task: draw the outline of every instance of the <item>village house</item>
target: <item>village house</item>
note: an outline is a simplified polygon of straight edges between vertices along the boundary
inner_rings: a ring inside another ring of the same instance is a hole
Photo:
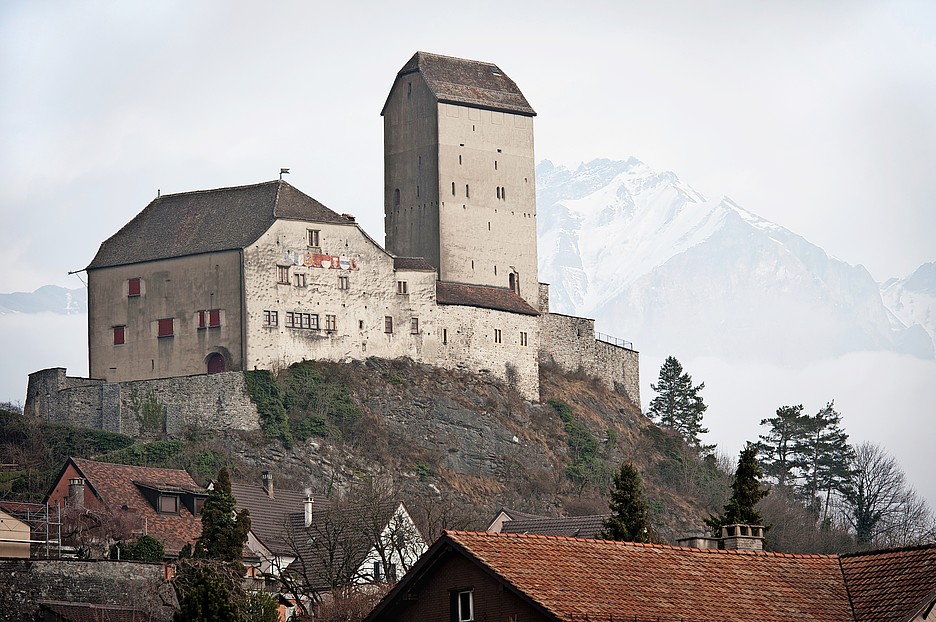
[[[110,544],[106,540],[114,535],[130,538],[148,535],[163,543],[167,557],[177,557],[182,548],[189,544],[193,545],[201,533],[200,513],[208,493],[194,482],[190,475],[184,470],[115,464],[73,457],[68,459],[56,478],[46,498],[46,503],[71,512],[73,521],[82,521],[82,513],[88,514],[89,538],[101,539],[104,545]]]
[[[532,108],[515,83],[495,64],[418,52],[397,73],[384,106],[384,204],[386,247],[381,247],[348,214],[335,212],[282,180],[235,187],[160,195],[104,243],[88,266],[89,379],[69,378],[61,368],[31,373],[25,411],[43,417],[132,432],[133,422],[122,416],[131,394],[156,393],[165,404],[180,400],[179,393],[156,380],[259,369],[277,369],[305,359],[340,361],[407,357],[421,363],[494,375],[531,401],[539,398],[539,364],[548,363],[569,371],[585,371],[640,405],[638,353],[623,341],[596,337],[594,320],[550,313],[548,285],[538,282]],[[229,383],[214,392],[192,379],[199,400],[240,391]]]
[[[488,619],[510,622],[658,621],[709,622],[717,620],[772,622],[867,622],[931,620],[936,597],[936,546],[840,555],[804,555],[618,542],[592,539],[481,532],[446,531],[368,616],[366,622],[384,622],[408,620],[469,622]]]

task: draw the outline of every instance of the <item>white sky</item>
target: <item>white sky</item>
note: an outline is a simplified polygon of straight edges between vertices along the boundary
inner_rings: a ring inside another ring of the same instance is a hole
[[[252,183],[276,178],[280,166],[293,169],[287,181],[339,212],[352,212],[375,239],[382,240],[382,126],[379,112],[396,72],[417,49],[495,62],[515,80],[536,109],[536,156],[572,166],[585,159],[638,157],[659,170],[669,169],[707,196],[729,195],[746,208],[795,231],[845,261],[864,264],[877,280],[904,275],[936,256],[936,113],[936,3],[835,1],[729,2],[660,1],[558,2],[298,2],[164,1],[65,2],[6,0],[0,6],[0,223],[0,291],[32,290],[44,284],[80,285],[65,272],[85,267],[101,244],[157,194]]]

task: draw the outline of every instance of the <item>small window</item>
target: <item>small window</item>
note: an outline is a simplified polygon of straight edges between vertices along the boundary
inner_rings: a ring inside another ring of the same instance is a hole
[[[277,282],[281,284],[290,284],[289,271],[289,266],[277,266]]]
[[[408,294],[408,285],[407,281],[397,281],[397,293],[403,295]]]
[[[390,563],[387,573],[387,581],[393,582],[397,580],[397,565],[394,563]]]
[[[494,162],[494,169],[497,170],[498,170],[498,163],[496,159]]]
[[[337,320],[336,315],[326,314],[325,319],[325,331],[333,332],[337,330]]]
[[[412,317],[411,322],[410,333],[415,335],[419,335],[419,321],[417,317]]]
[[[263,319],[264,325],[269,326],[278,326],[278,311],[272,310],[264,310],[263,315]]]
[[[466,184],[465,189],[466,198],[470,198],[469,184]]]
[[[125,344],[125,326],[113,326],[113,345],[120,345]]]
[[[205,498],[199,497],[195,497],[194,504],[195,514],[200,516],[202,514],[205,501]]]
[[[506,200],[506,189],[507,188],[503,187],[501,189],[501,198],[502,200]]]
[[[520,333],[520,337],[519,341],[521,346],[527,346],[528,344],[528,336],[526,332],[521,331]]]
[[[349,281],[349,276],[338,276],[338,288],[341,290],[348,290],[350,286]]]
[[[382,574],[381,571],[381,561],[373,561],[373,571],[372,575],[375,582],[380,582]]]
[[[393,320],[392,316],[385,316],[384,321],[384,332],[388,334],[393,334]]]
[[[220,309],[212,309],[208,311],[208,316],[209,318],[208,323],[209,327],[220,327],[221,323]]]
[[[291,328],[296,327],[295,320],[295,314],[292,312],[286,312],[285,316],[284,327]]]
[[[319,330],[319,318],[318,314],[310,314],[309,324],[309,328],[313,330]]]
[[[163,319],[158,319],[158,329],[157,333],[158,337],[172,337],[174,333],[173,328],[174,321],[173,318],[167,318]]]
[[[494,342],[498,344],[502,343],[502,333],[501,329],[494,329]]]
[[[179,507],[179,499],[177,495],[159,495],[159,507],[158,511],[161,513],[168,513],[177,514]]]
[[[302,273],[296,273],[294,276],[294,283],[296,287],[302,288],[306,287],[306,274]]]
[[[451,185],[451,191],[453,196],[454,196],[456,192],[455,187],[455,182],[453,181]]]
[[[447,329],[443,329],[442,334],[442,341],[443,345],[447,345],[448,341],[447,340]]]
[[[398,188],[394,190],[394,206],[399,207],[401,202],[400,191],[399,187]]]
[[[497,199],[500,199],[501,197],[500,188],[498,185],[496,188],[496,195]]]
[[[308,246],[313,247],[320,247],[320,230],[307,229]]]
[[[141,278],[130,278],[128,281],[128,296],[130,297],[141,296]]]
[[[458,613],[457,622],[474,622],[473,609],[473,593],[470,591],[463,591],[458,593],[457,602]]]
[[[204,310],[199,310],[201,311],[197,311],[196,316],[197,325],[198,329],[206,329],[206,319]]]

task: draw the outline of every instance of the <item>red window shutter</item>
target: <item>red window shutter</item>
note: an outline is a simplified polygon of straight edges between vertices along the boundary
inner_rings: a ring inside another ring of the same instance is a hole
[[[164,337],[173,336],[173,318],[168,318],[164,319],[158,319],[158,337]]]
[[[205,311],[200,310],[197,312],[198,316],[198,329],[202,329],[206,328],[206,324]]]
[[[128,282],[128,296],[139,296],[141,293],[141,278],[131,278]]]
[[[114,326],[113,329],[113,341],[114,345],[120,345],[125,344],[125,326]]]
[[[220,309],[213,309],[209,311],[209,326],[213,327],[217,327],[221,325],[220,316]]]

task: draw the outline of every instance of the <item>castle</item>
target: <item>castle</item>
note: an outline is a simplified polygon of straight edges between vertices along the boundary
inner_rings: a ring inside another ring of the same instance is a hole
[[[592,374],[639,405],[638,354],[632,348],[596,340],[593,320],[549,313],[547,284],[538,283],[532,108],[514,82],[494,64],[418,52],[398,71],[383,108],[385,173],[384,190],[386,249],[377,244],[349,215],[336,213],[284,181],[160,196],[106,241],[88,267],[90,378],[70,378],[61,367],[30,374],[26,411],[54,420],[67,420],[132,434],[140,396],[155,393],[162,404],[177,403],[175,427],[183,425],[199,408],[217,411],[216,425],[222,425],[243,390],[228,372],[280,368],[303,359],[352,360],[407,357],[431,365],[490,374],[508,383],[526,399],[539,399],[539,363]]]

